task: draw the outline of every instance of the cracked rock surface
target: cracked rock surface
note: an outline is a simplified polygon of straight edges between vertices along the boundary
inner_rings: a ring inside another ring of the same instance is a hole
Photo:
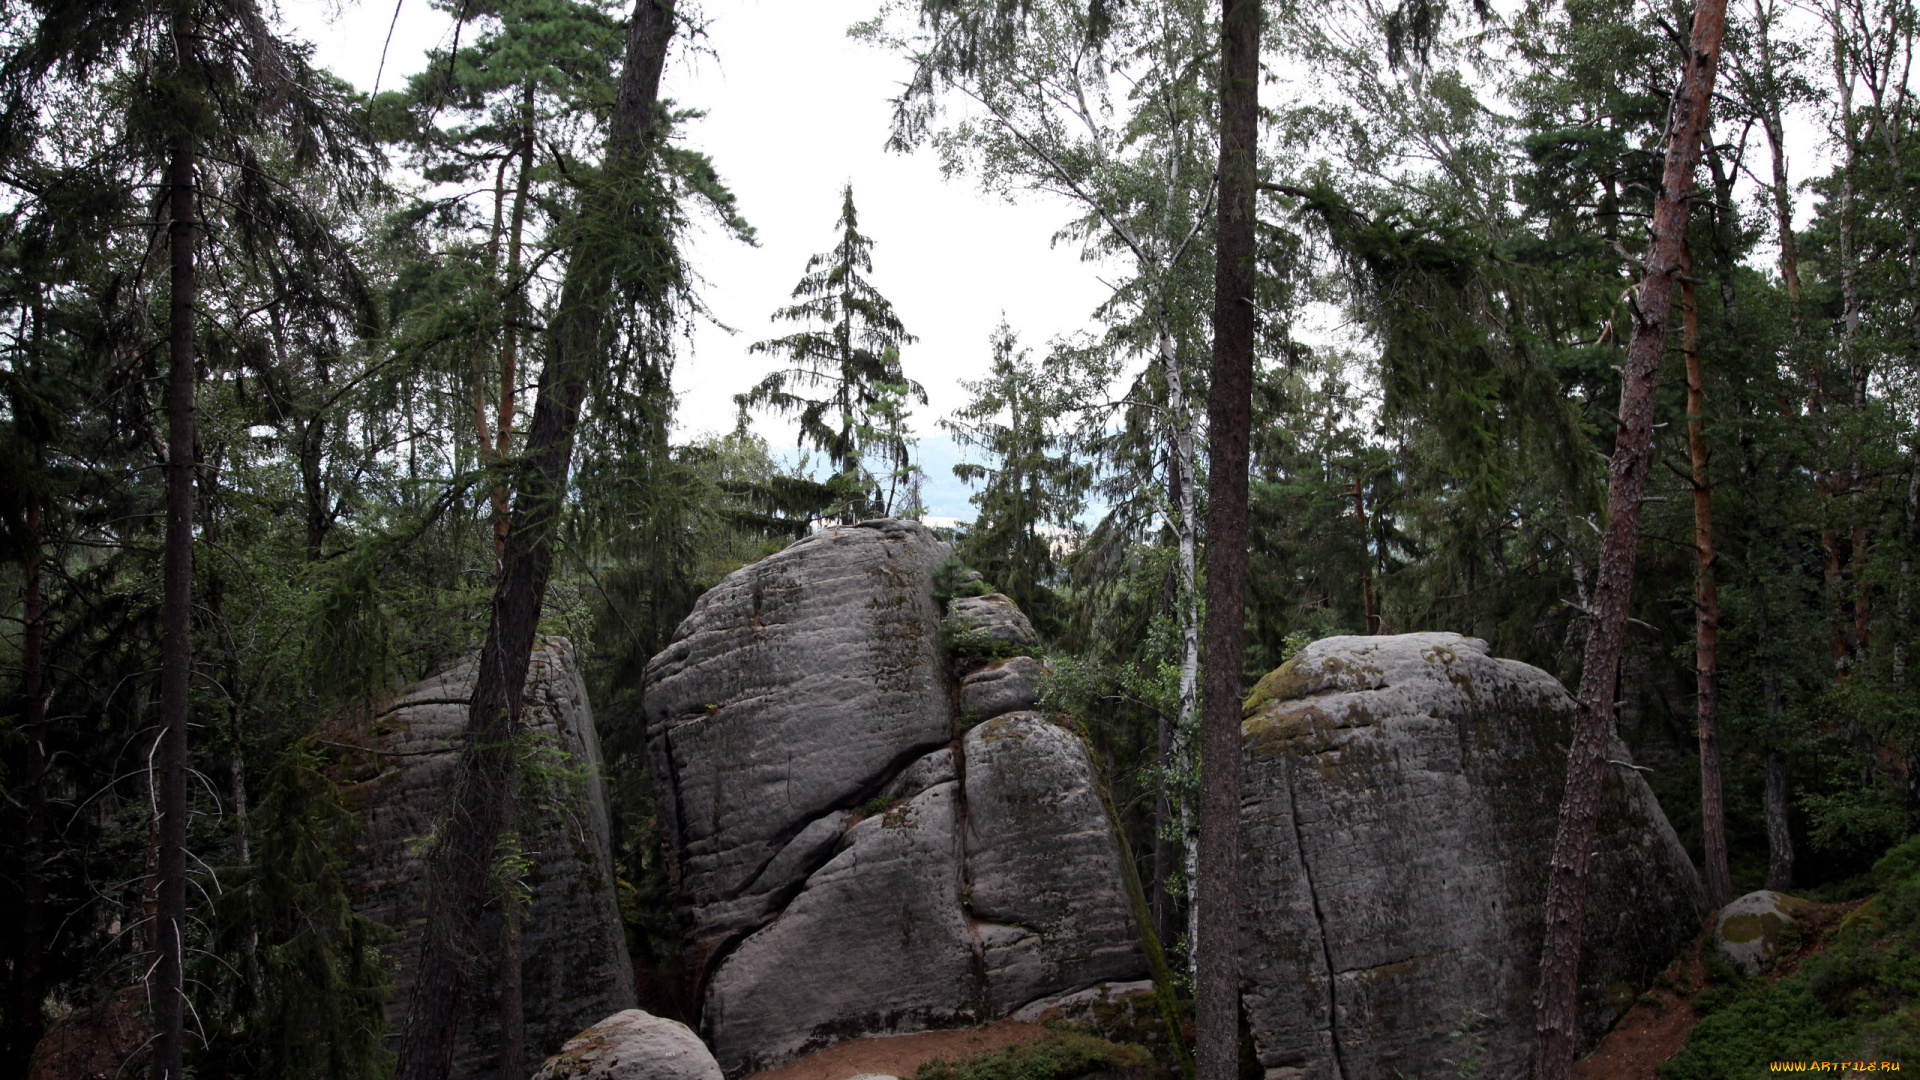
[[[1267,1080],[1348,1080],[1449,1074],[1466,1045],[1452,1037],[1468,1007],[1490,1018],[1477,1029],[1486,1046],[1484,1076],[1525,1075],[1532,1047],[1531,1009],[1541,940],[1546,874],[1576,704],[1556,680],[1533,666],[1492,658],[1484,642],[1453,633],[1324,638],[1262,680],[1248,700],[1243,732],[1243,975],[1247,1016]],[[1697,931],[1706,903],[1694,868],[1643,779],[1631,769],[1612,765],[1607,776],[1584,933],[1580,998],[1583,1042],[1589,1046]],[[1630,759],[1617,739],[1607,755],[1620,763]]]
[[[793,843],[809,844],[808,829],[821,819],[869,800],[906,764],[952,739],[948,684],[938,633],[932,576],[950,550],[916,523],[884,519],[822,530],[730,575],[698,601],[671,643],[647,665],[643,705],[651,770],[659,791],[660,826],[673,848],[673,885],[692,916],[689,967],[702,972],[711,958],[766,922],[818,863],[778,858]],[[779,861],[793,872],[770,880],[764,872]]]
[[[668,648],[649,663],[644,698],[654,782],[678,901],[691,931],[688,952],[703,1002],[701,1028],[728,1077],[765,1069],[847,1039],[968,1025],[999,1018],[1033,1000],[1145,972],[1122,882],[1119,853],[1082,740],[1035,713],[1008,714],[958,737],[954,683],[940,639],[934,576],[950,552],[917,523],[883,520],[828,528],[730,576],[699,602]],[[989,604],[997,623],[1032,635],[1024,617],[1009,602]]]
[[[532,896],[522,922],[523,1009],[527,1059],[538,1062],[593,1022],[636,1004],[632,972],[615,889],[599,743],[573,647],[565,639],[549,638],[533,651],[522,722],[535,739],[548,741],[586,781],[580,788],[554,777],[526,848],[536,853],[526,881]],[[348,861],[355,907],[402,935],[382,949],[400,961],[387,1017],[396,1032],[405,1021],[425,919],[423,850],[416,840],[429,834],[446,806],[476,671],[476,657],[469,657],[440,673],[404,688],[372,718],[342,721],[329,739],[380,753],[346,753],[337,772],[343,794],[363,823]],[[451,1077],[493,1080],[498,1075],[500,923],[497,906],[491,906],[479,932],[482,950],[471,981]]]
[[[993,661],[965,675],[960,681],[959,694],[960,715],[964,721],[988,720],[1011,712],[1031,710],[1038,706],[1041,680],[1047,669],[1040,661],[1028,656],[1018,656],[1003,660]]]

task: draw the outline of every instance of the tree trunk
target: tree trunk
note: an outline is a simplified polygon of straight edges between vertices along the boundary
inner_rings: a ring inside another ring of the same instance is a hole
[[[1156,757],[1159,770],[1159,782],[1154,805],[1153,883],[1150,892],[1150,908],[1153,928],[1163,946],[1174,941],[1174,907],[1168,885],[1178,864],[1179,850],[1171,835],[1173,824],[1172,804],[1167,781],[1173,762],[1172,732],[1173,724],[1165,715],[1161,715],[1157,724]]]
[[[1637,316],[1623,377],[1616,445],[1610,464],[1607,529],[1603,535],[1593,602],[1594,619],[1585,654],[1574,736],[1551,862],[1539,988],[1537,1030],[1538,1075],[1543,1080],[1566,1080],[1570,1076],[1577,1030],[1577,979],[1590,859],[1596,833],[1621,653],[1631,600],[1646,478],[1651,458],[1655,388],[1686,234],[1690,191],[1705,132],[1721,38],[1725,28],[1725,0],[1698,0],[1685,70],[1672,107],[1663,179],[1655,204],[1646,274],[1637,292]]]
[[[1196,1007],[1199,1080],[1235,1080],[1239,1073],[1239,832],[1241,801],[1241,748],[1248,515],[1248,470],[1254,341],[1254,207],[1256,193],[1261,0],[1223,0],[1220,100],[1221,133],[1218,224],[1209,423],[1208,568],[1202,729]]]
[[[527,1080],[522,937],[521,929],[523,908],[518,881],[508,880],[502,898],[501,982],[498,1002],[500,1030],[499,1080]],[[516,793],[509,795],[508,819],[512,820],[519,804]]]
[[[1199,713],[1200,646],[1195,461],[1190,403],[1184,369],[1169,331],[1163,323],[1157,337],[1168,386],[1170,483],[1174,504],[1173,518],[1178,552],[1179,593],[1177,610],[1182,646],[1179,674],[1178,718],[1172,729],[1171,757],[1181,792],[1175,806],[1180,825],[1180,846],[1187,887],[1188,975],[1196,974],[1195,943],[1198,939],[1198,905],[1194,902],[1199,860],[1195,797],[1187,789],[1194,762],[1193,732]]]
[[[1768,754],[1765,784],[1765,813],[1769,844],[1769,864],[1766,887],[1770,890],[1785,892],[1793,887],[1794,852],[1787,813],[1787,761],[1784,752],[1774,749]],[[1778,702],[1770,701],[1770,711]]]
[[[602,333],[611,300],[615,262],[625,239],[618,193],[607,185],[590,194],[571,253],[537,394],[503,559],[494,594],[488,636],[481,653],[463,750],[448,813],[429,856],[427,926],[396,1074],[399,1080],[445,1080],[454,1050],[456,1030],[489,885],[493,855],[508,814],[515,774],[512,741],[518,725],[526,676],[553,557],[553,546],[571,461],[574,434],[592,365],[605,360]],[[636,0],[603,168],[610,174],[635,167],[652,130],[662,68],[674,25],[674,0]]]
[[[525,283],[521,282],[523,241],[534,144],[534,87],[529,81],[521,103],[522,123],[518,173],[508,235],[508,258],[505,278],[508,288],[505,307],[502,345],[500,353],[500,386],[494,452],[495,460],[506,460],[511,454],[517,390],[519,328],[525,312]],[[496,565],[503,563],[509,520],[507,492],[504,484],[497,484],[494,493],[494,522]]]
[[[1372,573],[1373,559],[1369,523],[1365,508],[1364,493],[1360,476],[1357,471],[1351,485],[1351,491],[1362,544],[1362,563],[1361,576],[1363,611],[1363,634],[1371,636],[1379,633],[1379,619],[1377,614]]]
[[[187,752],[190,713],[191,627],[195,493],[195,217],[195,141],[189,133],[176,134],[166,177],[170,188],[170,367],[165,401],[169,426],[165,464],[166,501],[160,689],[162,731],[158,772],[158,850],[153,960],[149,994],[155,1024],[153,1071],[154,1080],[179,1080],[183,1075],[184,1029],[184,930],[186,919]],[[180,67],[185,67],[190,29],[183,15],[176,15],[172,35]]]
[[[1691,260],[1682,252],[1683,349],[1687,376],[1687,425],[1693,502],[1696,561],[1696,669],[1697,723],[1700,752],[1704,874],[1710,906],[1718,909],[1733,899],[1726,841],[1718,719],[1717,633],[1719,617],[1712,516],[1712,488],[1708,469],[1709,454],[1704,431],[1704,380],[1698,345],[1698,306],[1694,286],[1690,280]]]
[[[22,785],[24,855],[19,884],[22,897],[20,958],[15,976],[17,994],[11,1043],[18,1061],[26,1061],[42,1033],[46,954],[48,950],[46,867],[47,810],[46,691],[44,684],[43,647],[45,631],[42,594],[41,509],[37,496],[28,504],[26,522],[32,548],[24,565],[22,669],[23,716],[20,730],[25,744],[25,766]]]

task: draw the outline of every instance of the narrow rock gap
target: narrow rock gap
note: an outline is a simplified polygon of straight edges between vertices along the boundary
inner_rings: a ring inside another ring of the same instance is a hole
[[[1284,783],[1289,803],[1289,818],[1294,834],[1295,848],[1319,932],[1319,939],[1326,979],[1327,1026],[1333,1058],[1334,1080],[1346,1080],[1338,1023],[1336,973],[1328,944],[1326,922],[1314,884],[1304,845],[1304,838],[1299,822],[1293,780],[1293,766],[1289,763],[1284,766]]]

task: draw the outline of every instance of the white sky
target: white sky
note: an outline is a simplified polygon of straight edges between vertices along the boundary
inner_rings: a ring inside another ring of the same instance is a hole
[[[875,240],[875,281],[920,342],[902,352],[906,373],[924,384],[931,400],[910,422],[921,438],[932,511],[971,517],[964,488],[949,475],[955,451],[934,423],[968,399],[959,381],[982,376],[989,360],[987,337],[1004,312],[1025,345],[1039,351],[1051,337],[1087,328],[1107,289],[1071,246],[1052,248],[1049,237],[1071,216],[1066,205],[1043,196],[1025,196],[1017,205],[982,193],[967,179],[943,180],[931,152],[905,156],[885,151],[891,108],[905,66],[897,59],[846,37],[846,27],[875,13],[882,0],[702,0],[708,35],[697,50],[675,50],[662,89],[679,105],[708,112],[683,132],[688,144],[710,154],[759,236],[759,247],[749,247],[710,231],[697,238],[692,254],[708,307],[733,333],[705,322],[694,327],[692,346],[676,360],[680,437],[732,429],[733,398],[778,364],[775,358],[747,354],[749,343],[791,331],[768,322],[771,311],[786,304],[809,256],[832,246],[841,185],[853,183],[863,232]],[[385,0],[277,0],[288,29],[317,45],[316,61],[365,90],[372,89],[390,22],[394,27],[379,86],[392,89],[424,65],[426,50],[448,44],[452,18],[418,0]],[[1820,132],[1800,117],[1790,127],[1796,180],[1827,166]],[[794,445],[791,425],[760,414],[753,425],[781,451]],[[1342,338],[1349,332],[1309,321],[1294,328],[1303,340]]]
[[[769,322],[771,311],[786,304],[809,256],[832,247],[842,184],[852,182],[864,233],[874,239],[875,282],[920,342],[902,351],[906,373],[926,385],[931,407],[918,410],[912,424],[923,437],[935,434],[934,421],[968,399],[958,380],[984,374],[989,356],[987,338],[1003,312],[1029,347],[1086,326],[1107,290],[1070,247],[1052,248],[1048,240],[1069,214],[1064,204],[1036,199],[1017,205],[979,192],[968,180],[943,181],[932,154],[902,155],[885,151],[890,109],[904,66],[894,58],[846,37],[846,27],[875,13],[879,0],[705,0],[708,34],[702,50],[677,49],[663,81],[663,95],[709,114],[686,130],[687,143],[711,155],[759,235],[756,249],[711,233],[696,240],[692,262],[708,283],[702,294],[717,318],[737,334],[707,324],[695,328],[693,348],[678,359],[675,376],[683,435],[733,428],[733,399],[776,365],[775,357],[747,355],[747,344],[792,330]],[[388,0],[280,0],[280,12],[293,32],[316,43],[316,61],[365,90],[371,89],[394,7]],[[446,44],[452,19],[421,0],[403,0],[380,85],[391,89],[423,66],[426,49]],[[772,417],[756,417],[755,427],[780,446],[792,438]]]

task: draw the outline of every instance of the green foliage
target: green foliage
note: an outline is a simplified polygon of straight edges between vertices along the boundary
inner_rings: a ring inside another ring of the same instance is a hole
[[[934,599],[943,606],[953,598],[980,596],[997,591],[979,572],[971,568],[957,556],[951,556],[935,571],[934,584]]]
[[[940,424],[954,435],[956,445],[985,455],[987,463],[954,465],[956,477],[982,486],[970,499],[978,513],[961,546],[966,560],[997,582],[1045,634],[1051,636],[1062,623],[1053,584],[1059,573],[1058,542],[1079,528],[1094,470],[1079,451],[1070,419],[1090,390],[1079,384],[1070,356],[1056,349],[1044,363],[1035,364],[1004,319],[991,335],[992,365],[986,379],[961,382],[973,400]]]
[[[754,344],[749,351],[783,356],[794,366],[773,373],[736,399],[742,412],[759,407],[797,417],[801,444],[821,450],[839,473],[858,478],[859,498],[832,508],[832,515],[849,519],[876,513],[892,515],[905,504],[898,502],[914,472],[907,418],[911,403],[927,404],[926,390],[902,373],[900,347],[916,341],[871,281],[873,241],[858,231],[858,215],[849,183],[836,226],[842,236],[833,251],[812,256],[792,295],[800,303],[775,311],[773,319],[811,324],[808,330]]]
[[[1694,1010],[1707,1014],[1691,1032],[1685,1047],[1659,1071],[1664,1080],[1727,1080],[1768,1075],[1768,1062],[1783,1060],[1904,1060],[1920,1052],[1920,837],[1895,846],[1874,865],[1873,875],[1883,891],[1833,930],[1821,951],[1806,958],[1795,972],[1774,982],[1737,980],[1727,971],[1713,973],[1716,986],[1693,999]]]
[[[1144,1075],[1153,1061],[1145,1047],[1116,1043],[1075,1031],[1053,1029],[1037,1041],[990,1051],[952,1063],[938,1057],[922,1064],[915,1073],[915,1080],[1073,1080],[1095,1072],[1115,1076]]]
[[[385,928],[353,910],[347,889],[345,849],[358,824],[323,771],[321,753],[298,745],[286,751],[265,777],[263,796],[256,812],[258,846],[254,863],[230,869],[216,903],[216,943],[227,960],[208,957],[199,974],[202,985],[233,1001],[225,1010],[203,997],[201,1013],[223,1021],[196,1063],[197,1075],[272,1078],[325,1076],[335,1080],[376,1080],[389,1072],[392,1058],[386,1047],[384,1007],[393,977],[380,946],[390,938]]]
[[[1028,653],[1028,648],[996,637],[986,630],[954,616],[946,616],[939,623],[940,638],[947,656],[954,659],[1002,659]]]

